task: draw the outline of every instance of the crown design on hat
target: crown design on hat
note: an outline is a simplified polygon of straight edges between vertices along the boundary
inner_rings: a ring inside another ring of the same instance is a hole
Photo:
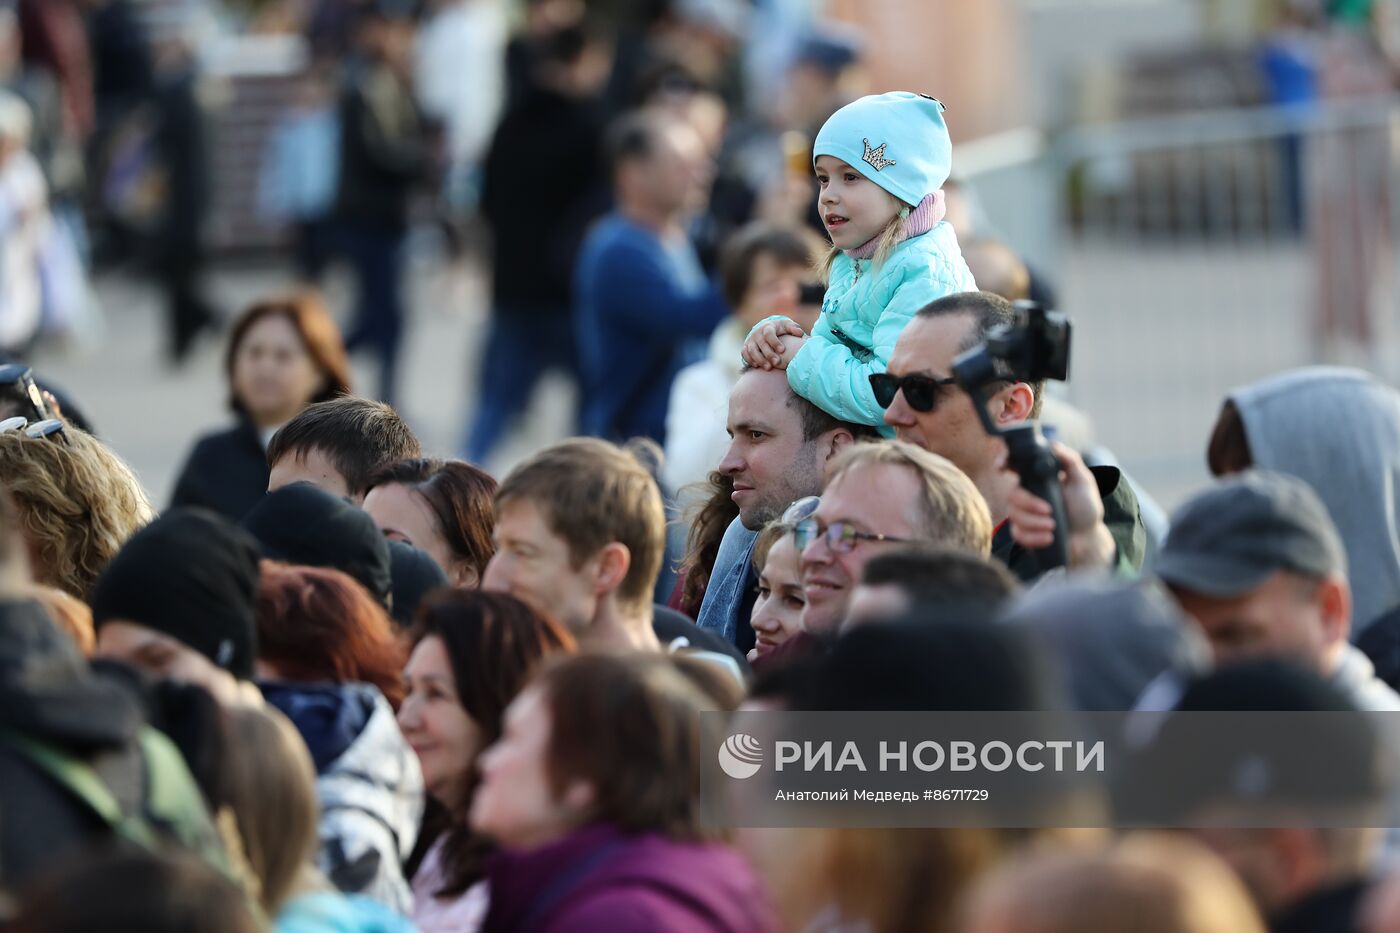
[[[869,164],[878,172],[887,167],[897,164],[895,160],[885,158],[884,154],[887,143],[882,143],[879,147],[872,149],[868,138],[863,138],[864,150],[862,160]]]

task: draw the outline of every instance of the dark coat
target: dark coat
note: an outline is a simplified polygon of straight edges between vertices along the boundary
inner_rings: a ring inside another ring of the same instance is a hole
[[[371,64],[356,71],[340,102],[341,134],[341,165],[336,211],[338,217],[359,227],[401,233],[407,228],[409,202],[415,188],[426,181],[433,165],[422,118],[409,87],[386,66]]]
[[[112,839],[111,826],[81,800],[60,785],[14,742],[14,736],[90,762],[114,786],[132,783],[119,778],[142,766],[135,741],[142,724],[138,703],[117,685],[93,679],[77,650],[53,624],[43,608],[33,602],[1,602],[0,607],[0,813],[0,864],[6,884],[17,886],[91,844]]]
[[[654,606],[653,630],[663,645],[669,646],[678,639],[685,639],[690,648],[727,655],[735,660],[743,671],[748,671],[748,665],[744,652],[712,631],[700,628],[689,618],[680,612],[658,604]]]
[[[266,494],[269,478],[269,470],[264,449],[254,425],[242,418],[236,426],[225,431],[204,436],[196,444],[179,476],[170,506],[198,506],[212,510],[238,523]]]
[[[1312,893],[1270,919],[1269,926],[1270,933],[1357,933],[1363,928],[1360,920],[1361,906],[1368,892],[1368,884],[1363,881],[1354,881]]]
[[[738,854],[721,845],[673,842],[658,835],[625,836],[607,825],[584,828],[563,839],[524,853],[497,852],[487,870],[492,902],[483,930],[487,933],[582,933],[595,930],[616,933],[756,933],[777,928],[776,920],[760,882]]]
[[[1095,466],[1090,468],[1097,482],[1104,507],[1104,519],[1117,548],[1119,561],[1128,563],[1135,571],[1141,571],[1147,548],[1147,537],[1137,498],[1130,485],[1117,467]],[[1020,580],[1029,583],[1042,574],[1033,552],[1026,550],[1014,541],[1009,522],[1004,522],[997,529],[992,541],[992,556],[1007,565]]]
[[[571,300],[571,275],[586,228],[607,208],[606,172],[601,153],[605,118],[601,106],[594,101],[573,99],[539,88],[530,88],[502,119],[484,161],[480,208],[493,233],[493,299],[497,310],[509,313],[533,308],[568,316]]]

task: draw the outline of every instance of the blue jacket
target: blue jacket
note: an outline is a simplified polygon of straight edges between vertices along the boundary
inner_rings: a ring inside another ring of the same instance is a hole
[[[366,897],[347,896],[332,892],[316,892],[301,895],[288,902],[279,912],[272,925],[273,933],[417,933],[417,928],[408,920]]]
[[[688,240],[667,245],[655,233],[613,213],[594,226],[583,244],[574,275],[575,317],[583,393],[581,432],[617,441],[644,435],[664,444],[666,412],[674,374],[687,362],[680,350],[692,340],[705,339],[729,312],[722,298],[705,275]]]
[[[752,594],[756,591],[756,574],[752,565],[753,550],[759,533],[745,528],[737,516],[725,531],[696,622],[701,628],[714,631],[730,642],[738,643],[740,629],[748,624],[753,604]]]
[[[821,313],[808,341],[790,362],[786,372],[793,391],[842,421],[887,429],[867,377],[884,371],[900,333],[918,310],[936,299],[978,288],[963,258],[952,225],[942,221],[926,233],[903,241],[880,268],[871,271],[871,260],[853,260],[843,252],[835,259]]]

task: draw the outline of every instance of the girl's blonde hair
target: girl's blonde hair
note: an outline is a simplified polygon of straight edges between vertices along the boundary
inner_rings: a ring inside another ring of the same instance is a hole
[[[89,599],[95,581],[125,542],[156,515],[133,472],[115,453],[89,435],[68,424],[64,431],[66,442],[52,438],[30,438],[17,431],[0,434],[0,481],[9,491],[18,510],[19,526],[32,554],[36,582],[55,587],[81,599]]]
[[[890,256],[896,247],[907,238],[905,224],[909,206],[893,195],[885,194],[896,207],[895,213],[876,238],[876,249],[872,258],[871,271],[877,270]],[[833,244],[828,247],[818,266],[818,273],[821,283],[828,286],[832,267],[837,257],[843,250]]]

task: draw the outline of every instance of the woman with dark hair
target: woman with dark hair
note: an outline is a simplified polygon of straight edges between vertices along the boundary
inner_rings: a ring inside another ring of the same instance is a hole
[[[234,427],[202,437],[196,444],[177,481],[171,505],[198,505],[218,512],[238,522],[267,490],[269,470],[264,450],[273,433],[308,405],[349,393],[351,372],[337,325],[316,293],[307,292],[257,303],[245,311],[232,328],[225,364],[230,390],[230,406],[239,421]]]
[[[256,605],[259,686],[267,702],[281,711],[295,725],[310,752],[316,772],[315,787],[321,811],[316,865],[342,892],[366,895],[403,914],[412,908],[412,895],[400,866],[413,850],[424,803],[423,784],[416,757],[396,724],[393,706],[404,696],[399,674],[405,653],[383,608],[351,577],[334,569],[286,565],[264,560]]]
[[[363,506],[388,539],[402,541],[428,553],[444,570],[452,587],[477,588],[487,565],[496,550],[493,542],[495,479],[482,470],[464,461],[419,458],[399,461],[382,469],[372,479]]]
[[[776,929],[776,920],[764,890],[740,855],[715,842],[700,819],[701,714],[720,706],[667,658],[594,654],[566,660],[543,671],[510,705],[502,737],[481,756],[481,783],[471,806],[471,826],[501,846],[489,870],[490,910],[484,929],[538,931],[607,930],[617,933],[676,931],[743,933]]]
[[[693,619],[697,618],[718,554],[720,544],[729,525],[739,513],[739,507],[732,501],[733,477],[715,470],[710,473],[706,484],[696,484],[688,489],[702,490],[708,497],[693,507],[688,518],[690,529],[687,538],[687,551],[678,568],[678,581],[667,605]]]
[[[470,933],[478,928],[486,912],[485,861],[492,847],[468,827],[467,818],[479,779],[477,763],[481,751],[501,737],[504,711],[547,655],[574,651],[574,640],[563,626],[507,594],[452,589],[435,592],[421,605],[413,634],[414,648],[403,677],[409,692],[399,712],[399,725],[418,755],[428,793],[447,811],[448,826],[432,844],[412,881],[415,898],[414,921],[424,933]]]

